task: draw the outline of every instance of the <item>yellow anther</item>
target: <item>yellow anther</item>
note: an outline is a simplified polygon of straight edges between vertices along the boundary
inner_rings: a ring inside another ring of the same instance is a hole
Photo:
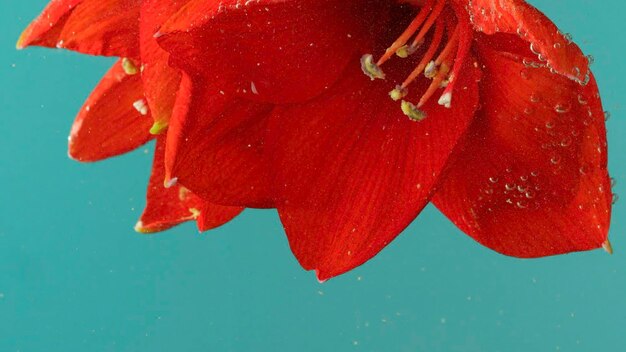
[[[408,90],[405,88],[399,85],[397,85],[393,90],[389,92],[389,96],[390,96],[392,100],[397,101],[403,98],[408,94]]]
[[[420,121],[426,118],[426,113],[421,110],[420,110],[413,104],[404,100],[402,100],[401,104],[401,108],[404,114],[408,117],[413,121]]]
[[[201,211],[196,208],[189,208],[189,210],[193,219],[197,219],[200,216],[201,212]]]
[[[150,134],[155,135],[161,134],[168,126],[168,121],[155,121],[151,128],[150,129]]]
[[[372,54],[366,54],[361,57],[360,63],[361,61],[361,68],[364,73],[369,76],[371,80],[380,79],[385,79],[385,75],[381,68],[375,63]]]
[[[185,201],[190,192],[188,189],[182,186],[180,186],[179,189],[178,197],[180,201]]]
[[[124,71],[127,75],[134,75],[138,73],[139,73],[139,69],[131,60],[127,58],[123,58],[122,61],[122,67]]]
[[[402,58],[406,58],[412,54],[417,50],[417,47],[406,45],[404,45],[402,46],[396,50],[395,54],[399,57]]]
[[[163,183],[165,189],[170,188],[176,185],[178,181],[178,178],[176,177],[172,178],[166,177]]]
[[[430,61],[426,66],[424,70],[424,74],[427,78],[431,79],[438,75],[438,71],[437,66],[434,61]]]

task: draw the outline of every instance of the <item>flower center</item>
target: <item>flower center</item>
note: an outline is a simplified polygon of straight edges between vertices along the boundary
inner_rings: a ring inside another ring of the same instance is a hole
[[[431,80],[429,87],[424,91],[416,104],[405,100],[401,100],[401,108],[404,114],[414,121],[420,121],[426,117],[426,113],[420,109],[439,89],[446,88],[439,99],[438,103],[448,108],[450,107],[452,86],[450,84],[454,78],[450,71],[455,58],[454,53],[458,46],[459,38],[459,27],[454,16],[442,16],[447,0],[426,0],[412,21],[400,36],[388,47],[383,55],[376,61],[372,54],[364,54],[361,59],[361,67],[364,73],[372,79],[385,79],[385,74],[381,67],[394,56],[405,59],[415,53],[424,43],[427,36],[431,32],[430,43],[412,72],[406,78],[403,82],[395,87],[389,94],[394,101],[400,100],[408,95],[408,87],[423,75],[427,79]],[[419,3],[413,0],[408,2],[414,4]],[[444,41],[444,34],[446,38],[445,45],[441,45]]]

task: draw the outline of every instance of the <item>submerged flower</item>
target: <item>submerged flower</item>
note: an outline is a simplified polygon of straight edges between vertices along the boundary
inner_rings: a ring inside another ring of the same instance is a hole
[[[503,254],[520,257],[537,257],[611,246],[607,240],[612,197],[607,165],[604,113],[587,57],[540,12],[521,0],[349,0],[291,0],[219,1],[197,0],[55,0],[24,33],[17,46],[39,45],[65,48],[91,54],[121,57],[96,89],[77,118],[70,137],[70,155],[79,160],[96,160],[128,151],[159,135],[148,196],[148,206],[138,230],[155,231],[198,217],[201,229],[216,226],[237,215],[243,207],[277,208],[292,250],[305,270],[315,270],[321,281],[345,272],[370,259],[397,236],[431,200],[458,227],[480,243]]]

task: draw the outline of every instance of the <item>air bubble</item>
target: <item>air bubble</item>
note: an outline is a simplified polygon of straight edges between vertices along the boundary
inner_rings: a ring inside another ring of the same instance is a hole
[[[539,95],[535,93],[532,93],[530,96],[530,101],[534,103],[538,103],[541,100]]]
[[[573,140],[569,137],[566,137],[561,141],[560,145],[563,147],[567,147],[571,145],[572,141]]]
[[[560,114],[566,113],[570,111],[571,107],[569,104],[565,103],[558,103],[554,108],[557,113],[562,113]]]

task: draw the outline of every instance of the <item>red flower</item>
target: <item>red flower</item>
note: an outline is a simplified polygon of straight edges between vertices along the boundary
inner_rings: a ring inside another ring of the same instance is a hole
[[[369,0],[293,0],[219,1],[197,0],[57,0],[26,30],[18,45],[58,46],[90,54],[122,57],[89,99],[75,123],[70,140],[70,155],[79,160],[96,160],[130,150],[160,133],[145,218],[154,219],[146,230],[160,230],[200,213],[205,228],[225,222],[245,207],[277,208],[294,252],[304,269],[315,270],[322,281],[365,263],[399,234],[430,200],[461,229],[488,248],[516,257],[536,257],[611,246],[607,239],[612,197],[607,168],[605,118],[587,57],[540,12],[521,0]],[[162,178],[166,185],[184,185],[179,190],[160,187]],[[177,197],[188,189],[195,195]]]

